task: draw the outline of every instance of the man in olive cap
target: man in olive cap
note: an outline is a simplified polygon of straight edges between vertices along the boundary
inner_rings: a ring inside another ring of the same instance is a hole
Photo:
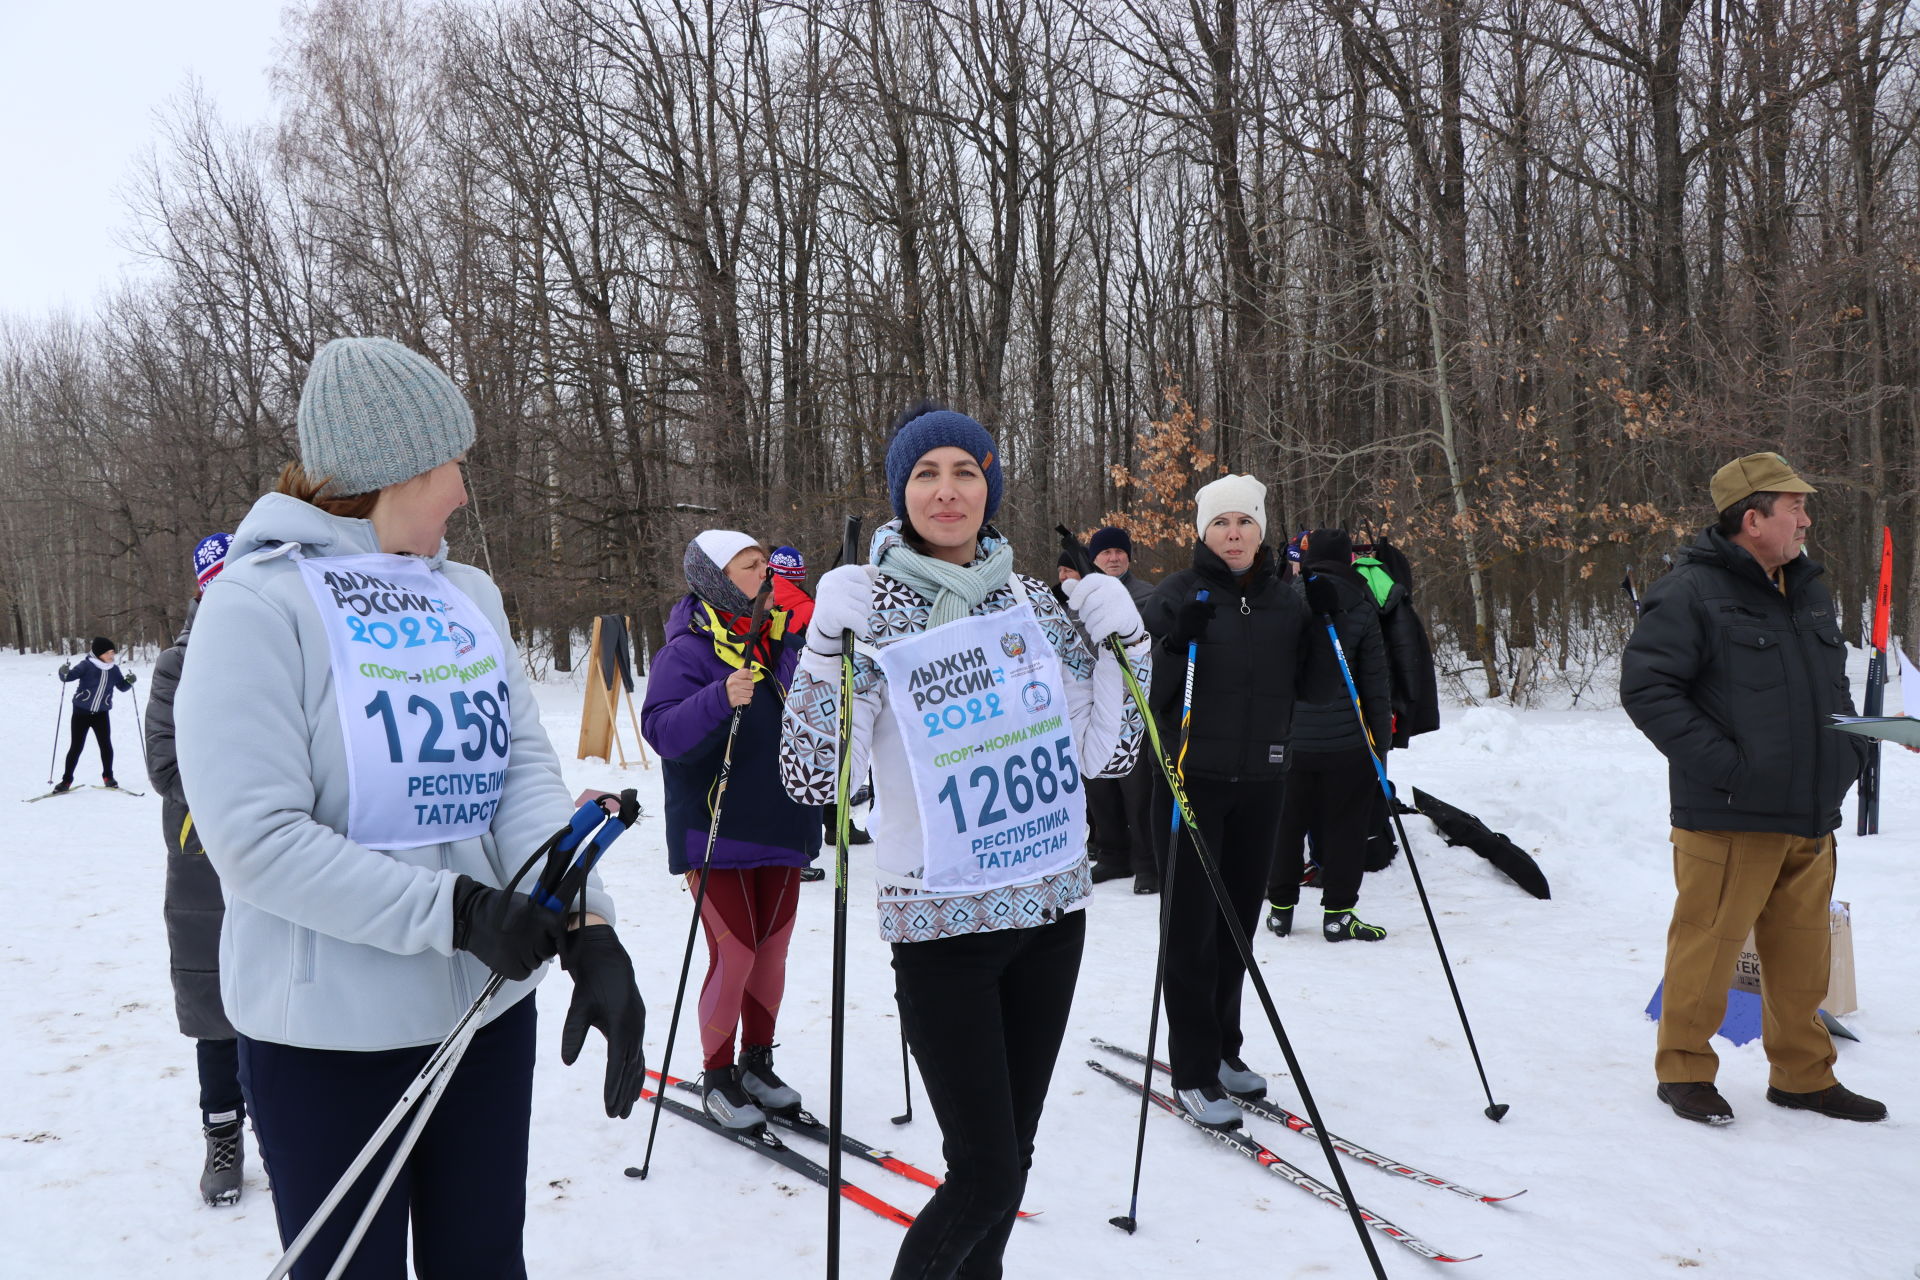
[[[1677,555],[1675,569],[1649,589],[1623,659],[1620,697],[1631,718],[1668,760],[1677,901],[1669,928],[1656,1064],[1659,1098],[1684,1118],[1708,1124],[1730,1124],[1734,1112],[1714,1086],[1718,1061],[1709,1041],[1724,1019],[1727,995],[1743,940],[1752,930],[1765,976],[1763,1045],[1771,1067],[1767,1100],[1780,1106],[1862,1121],[1885,1119],[1886,1107],[1837,1083],[1831,1038],[1816,1014],[1829,982],[1829,909],[1835,865],[1833,832],[1841,822],[1841,802],[1865,762],[1865,739],[1831,730],[1830,714],[1854,712],[1845,672],[1845,648],[1822,566],[1804,555],[1811,487],[1779,454],[1759,452],[1728,463],[1710,481],[1718,519]]]

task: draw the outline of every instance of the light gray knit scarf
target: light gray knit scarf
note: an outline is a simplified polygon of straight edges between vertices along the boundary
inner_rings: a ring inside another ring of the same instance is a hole
[[[1013,551],[1009,540],[985,538],[981,544],[986,553],[963,567],[919,553],[901,539],[885,550],[878,564],[885,573],[909,585],[932,601],[928,629],[971,615],[973,609],[1008,582],[1012,570]]]

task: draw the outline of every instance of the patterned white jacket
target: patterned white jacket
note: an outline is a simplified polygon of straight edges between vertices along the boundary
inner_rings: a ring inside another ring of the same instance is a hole
[[[875,807],[870,829],[874,837],[880,932],[887,942],[909,942],[1050,923],[1085,904],[1092,889],[1085,853],[1068,870],[977,894],[936,894],[924,889],[922,827],[911,774],[880,666],[865,654],[855,651],[851,777],[861,779],[873,768]],[[1094,652],[1044,584],[1022,575],[1025,593],[1061,664],[1076,755],[1087,777],[1122,777],[1133,768],[1145,727],[1127,692],[1119,665],[1109,649]],[[840,658],[807,650],[801,659],[786,704],[780,755],[781,776],[790,795],[804,804],[834,803],[839,726]],[[862,648],[879,649],[926,631],[931,602],[910,585],[872,567],[875,606],[857,639]],[[1150,686],[1150,640],[1144,633],[1127,651],[1129,665],[1143,688]],[[979,617],[1013,608],[1019,599],[1010,582],[971,611]],[[875,538],[871,556],[876,564],[902,536],[895,521]]]

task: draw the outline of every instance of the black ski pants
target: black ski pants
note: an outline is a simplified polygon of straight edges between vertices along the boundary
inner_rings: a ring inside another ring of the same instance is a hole
[[[1069,1014],[1085,940],[1085,911],[1071,911],[1052,924],[892,945],[896,992],[906,1035],[942,1134],[947,1176],[907,1232],[891,1274],[894,1280],[1000,1280],[1003,1254],[1018,1213],[1032,1161],[1035,1137]]]
[[[1138,876],[1153,877],[1156,873],[1153,833],[1151,825],[1153,775],[1158,769],[1144,748],[1132,771],[1121,778],[1087,780],[1085,790],[1090,838],[1090,856],[1095,863]]]
[[[1169,1052],[1176,1089],[1198,1088],[1217,1081],[1222,1058],[1240,1056],[1242,995],[1246,970],[1184,824],[1172,859],[1161,866],[1162,902],[1166,928],[1165,995]],[[1193,778],[1185,786],[1206,845],[1217,860],[1235,918],[1249,938],[1256,927],[1271,862],[1282,803],[1283,781],[1277,778],[1230,781]],[[1154,821],[1158,829],[1169,826],[1174,803],[1164,781],[1155,788]],[[1162,840],[1163,851],[1174,842]]]
[[[199,1039],[195,1041],[200,1104],[203,1125],[213,1127],[244,1118],[246,1112],[239,1078],[238,1045],[234,1038],[222,1039]]]
[[[349,1280],[407,1280],[410,1224],[414,1275],[423,1280],[526,1280],[522,1246],[536,1021],[534,998],[530,994],[476,1034],[344,1275]],[[431,1046],[367,1052],[307,1049],[240,1036],[241,1081],[268,1177],[282,1245],[290,1244],[433,1052]],[[407,1125],[403,1124],[292,1269],[292,1280],[323,1280]]]
[[[1349,911],[1356,905],[1364,872],[1371,824],[1383,807],[1369,748],[1361,747],[1338,751],[1292,754],[1277,843],[1267,887],[1269,900],[1278,906],[1294,906],[1300,899],[1305,840],[1311,836],[1320,867],[1321,905],[1325,911]]]
[[[97,740],[104,777],[112,777],[114,753],[111,737],[110,715],[107,711],[91,712],[75,709],[70,721],[71,741],[62,776],[63,780],[71,782],[83,751],[87,734],[91,732]]]

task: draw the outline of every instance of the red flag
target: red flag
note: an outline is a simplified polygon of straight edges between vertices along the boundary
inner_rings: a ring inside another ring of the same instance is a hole
[[[1883,654],[1888,647],[1891,609],[1893,550],[1893,542],[1890,528],[1883,527],[1883,546],[1873,622],[1872,647]]]

